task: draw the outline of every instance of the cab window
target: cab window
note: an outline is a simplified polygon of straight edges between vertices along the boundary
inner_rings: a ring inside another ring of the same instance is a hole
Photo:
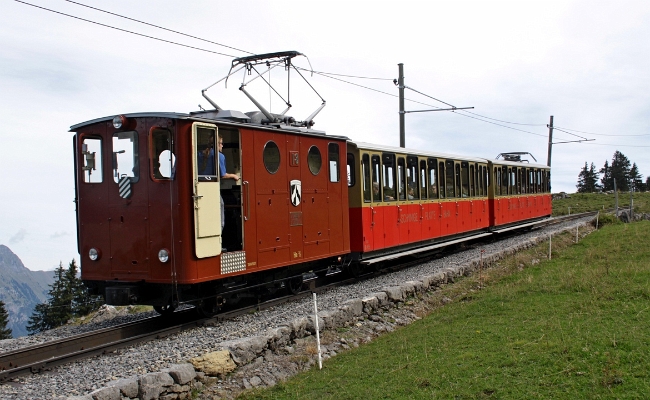
[[[156,180],[173,178],[173,173],[175,165],[175,157],[172,152],[171,143],[171,132],[166,129],[156,129],[152,131],[150,138],[150,148],[151,152],[150,156],[152,177]]]
[[[129,177],[132,182],[137,182],[139,178],[138,137],[137,132],[132,131],[128,132],[117,132],[113,135],[112,142],[112,166],[114,180],[117,184],[122,177]]]
[[[82,142],[82,153],[83,161],[82,165],[83,179],[84,183],[100,183],[103,181],[102,146],[102,138],[85,137]]]

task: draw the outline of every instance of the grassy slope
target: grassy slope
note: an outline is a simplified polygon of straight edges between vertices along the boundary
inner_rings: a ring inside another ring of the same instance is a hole
[[[590,211],[602,210],[603,206],[607,209],[613,209],[615,205],[615,194],[593,193],[577,193],[570,194],[571,198],[553,200],[553,216],[568,214],[568,207],[571,207],[571,214]],[[641,212],[650,213],[650,192],[633,193],[635,212]],[[619,208],[629,208],[630,200],[629,192],[623,192],[619,194]]]
[[[382,398],[451,398],[462,399],[485,398],[644,398],[650,391],[650,278],[648,237],[650,233],[650,221],[641,223],[610,225],[588,236],[578,244],[558,252],[552,261],[542,260],[548,245],[542,245],[503,262],[501,267],[483,273],[483,290],[477,290],[477,277],[472,276],[442,291],[454,290],[454,302],[435,311],[427,317],[359,348],[341,354],[325,363],[322,371],[313,369],[271,389],[249,393],[248,398],[327,398],[331,399]],[[567,234],[553,239],[554,246],[568,245],[574,234]]]

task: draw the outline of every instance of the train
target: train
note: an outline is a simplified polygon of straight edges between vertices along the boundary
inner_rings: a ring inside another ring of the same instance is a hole
[[[76,217],[81,277],[92,294],[103,295],[108,305],[148,304],[161,314],[172,313],[180,304],[190,304],[209,316],[244,297],[285,289],[298,293],[307,276],[323,276],[334,271],[347,271],[353,274],[388,263],[395,258],[426,253],[450,245],[529,225],[551,216],[550,168],[542,164],[523,162],[517,157],[497,160],[357,142],[345,136],[337,136],[313,129],[313,119],[299,123],[283,114],[270,114],[260,106],[260,111],[246,113],[218,108],[186,113],[150,112],[113,115],[73,125]],[[244,59],[248,63],[264,59],[258,56]]]

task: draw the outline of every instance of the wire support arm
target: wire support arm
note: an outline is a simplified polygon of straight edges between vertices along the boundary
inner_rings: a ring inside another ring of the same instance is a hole
[[[443,111],[452,111],[470,109],[474,109],[474,107],[451,107],[453,108],[448,108],[444,109],[440,108],[434,109],[416,110],[408,111],[400,111],[400,113],[405,113],[403,114],[412,113],[426,112]]]

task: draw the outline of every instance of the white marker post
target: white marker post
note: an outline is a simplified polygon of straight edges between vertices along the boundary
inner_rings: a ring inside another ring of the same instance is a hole
[[[576,226],[576,238],[575,242],[576,244],[578,243],[579,235],[579,226]]]
[[[598,229],[599,217],[599,212],[598,210],[596,221],[596,230]]]
[[[317,344],[319,369],[322,369],[322,363],[321,348],[320,343],[319,328],[318,319],[317,302],[316,293],[313,293],[314,311],[314,316],[316,335]]]
[[[552,241],[552,234],[549,233],[549,248],[548,259],[551,260]]]

